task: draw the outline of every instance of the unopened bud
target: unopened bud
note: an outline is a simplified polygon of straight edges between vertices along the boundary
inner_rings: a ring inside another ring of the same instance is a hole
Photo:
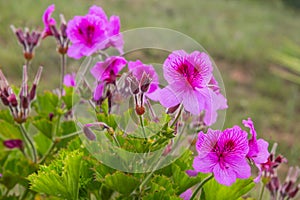
[[[68,38],[67,37],[67,32],[66,34],[67,26],[65,23],[62,23],[60,27],[61,34],[64,39]]]
[[[140,81],[140,88],[143,93],[146,93],[149,89],[150,85],[152,81],[152,78],[149,76],[150,75],[144,72],[142,75],[142,77]]]
[[[0,91],[0,97],[2,101],[2,103],[6,106],[10,105],[9,104],[9,102],[7,98],[7,97],[4,96],[2,91],[1,93]]]
[[[179,104],[177,105],[176,105],[172,107],[168,108],[166,112],[168,113],[166,114],[172,114],[173,113],[179,108],[180,104]]]
[[[89,128],[89,127],[84,126],[83,129],[83,131],[85,135],[88,139],[92,141],[96,140],[96,136]]]
[[[50,29],[54,37],[59,41],[60,41],[60,35],[56,27],[56,25],[50,25]]]
[[[54,113],[49,113],[48,117],[49,115],[49,120],[52,121],[54,116]]]
[[[300,186],[300,184],[296,187],[288,194],[289,198],[294,198],[297,194],[299,190]]]
[[[7,99],[9,102],[13,107],[17,107],[18,105],[17,98],[16,100],[16,95],[12,93],[11,95],[10,93],[10,95]]]
[[[128,76],[127,79],[129,83],[130,87],[129,87],[132,94],[135,95],[139,93],[139,83],[136,77],[135,78],[132,74]]]

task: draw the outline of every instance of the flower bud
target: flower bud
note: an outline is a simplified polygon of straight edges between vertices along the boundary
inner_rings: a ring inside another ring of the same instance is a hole
[[[18,105],[17,98],[16,100],[16,95],[12,93],[7,99],[9,102],[13,107],[17,107]]]
[[[23,141],[19,139],[13,139],[9,140],[5,140],[3,143],[4,146],[10,149],[19,148],[21,151],[23,148]]]
[[[140,81],[140,88],[143,93],[146,93],[148,90],[152,81],[152,78],[149,76],[150,75],[144,72]]]
[[[135,95],[139,93],[139,83],[136,77],[134,77],[131,73],[127,78],[128,81],[130,85],[130,87],[129,87],[132,94]]]
[[[83,129],[83,131],[85,135],[88,139],[92,141],[96,140],[96,136],[89,128],[89,127],[84,126]]]

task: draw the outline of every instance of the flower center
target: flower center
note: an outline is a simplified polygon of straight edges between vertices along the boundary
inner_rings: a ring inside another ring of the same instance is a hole
[[[176,71],[182,75],[193,89],[196,87],[200,87],[201,82],[202,78],[199,70],[194,67],[191,63],[185,62],[183,63],[177,67]]]
[[[95,27],[91,25],[87,25],[89,26],[85,27],[85,29],[81,29],[83,28],[79,27],[78,31],[80,35],[81,35],[88,46],[92,46],[93,44],[93,40],[95,29]]]

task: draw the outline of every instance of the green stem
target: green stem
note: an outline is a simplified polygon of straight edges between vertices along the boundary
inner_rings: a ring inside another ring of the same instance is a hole
[[[27,132],[24,126],[22,125],[24,124],[20,124],[20,128],[24,138],[27,140],[31,148],[31,150],[30,150],[32,154],[33,158],[33,162],[36,163],[37,161],[37,157],[36,150],[33,143],[31,139],[27,133]]]
[[[64,91],[63,86],[64,79],[66,68],[65,70],[66,66],[66,58],[65,54],[61,54],[61,80],[60,84],[61,96],[63,93],[63,89]]]
[[[142,115],[139,115],[140,122],[142,129],[142,130],[145,140],[147,140],[146,134],[145,131],[143,119]]]
[[[262,200],[263,195],[265,188],[265,184],[262,183],[261,186],[259,197],[259,199],[257,200]]]
[[[67,135],[61,136],[56,138],[56,140],[60,141],[61,140],[65,139],[78,135],[83,132],[81,129],[80,131],[74,132]]]
[[[192,200],[196,197],[196,196],[205,183],[206,183],[213,178],[213,174],[210,175],[204,179],[202,181],[198,186],[194,192],[191,198],[189,199]]]
[[[175,125],[179,118],[181,114],[183,109],[182,104],[181,104],[178,112],[175,118],[170,127],[173,127]]]
[[[53,141],[51,145],[48,149],[47,151],[39,162],[39,164],[43,164],[48,156],[49,156],[52,151],[55,147],[57,143],[56,141]]]

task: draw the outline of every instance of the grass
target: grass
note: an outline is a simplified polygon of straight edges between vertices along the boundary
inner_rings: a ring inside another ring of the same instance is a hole
[[[285,81],[271,74],[268,69],[271,64],[269,57],[269,52],[274,49],[280,48],[285,38],[289,38],[292,42],[300,43],[299,31],[300,27],[300,15],[295,11],[283,6],[279,0],[257,1],[246,0],[242,1],[234,0],[214,0],[208,1],[200,0],[167,0],[163,1],[155,0],[148,1],[134,0],[125,0],[95,1],[74,0],[70,4],[65,1],[45,1],[23,0],[17,3],[13,1],[0,1],[0,65],[6,74],[14,79],[20,77],[22,61],[21,49],[18,45],[15,38],[8,26],[13,23],[16,27],[43,27],[41,17],[44,10],[50,3],[55,3],[56,7],[55,16],[58,20],[58,13],[64,13],[67,19],[71,19],[75,15],[84,15],[93,3],[101,6],[110,14],[120,15],[122,26],[122,30],[126,30],[139,27],[156,26],[174,29],[193,38],[205,47],[215,60],[225,82],[229,107],[227,114],[225,126],[229,127],[235,124],[241,125],[241,120],[249,116],[254,120],[259,134],[272,142],[276,141],[280,143],[279,149],[290,161],[292,165],[300,164],[299,145],[297,138],[300,133],[299,123],[300,119],[299,86]],[[37,68],[40,63],[46,66],[42,82],[53,82],[58,85],[56,75],[59,71],[59,61],[58,56],[55,52],[55,42],[50,38],[43,41],[36,53],[36,58],[33,63],[33,69]],[[76,70],[79,65],[80,61],[70,61],[69,68]]]

